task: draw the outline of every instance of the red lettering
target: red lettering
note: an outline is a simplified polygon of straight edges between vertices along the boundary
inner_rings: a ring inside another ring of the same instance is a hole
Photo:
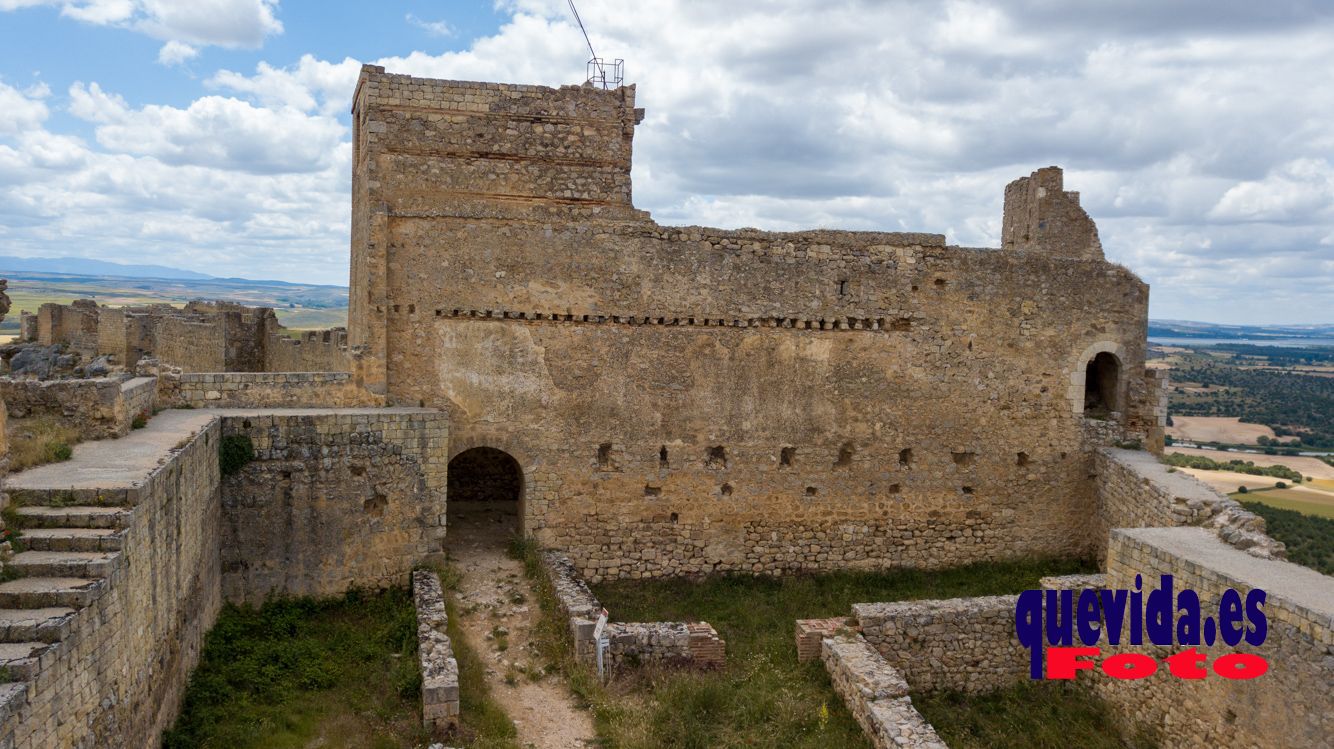
[[[1207,660],[1207,656],[1195,648],[1191,648],[1163,659],[1169,666],[1170,673],[1179,678],[1194,680],[1206,678],[1208,671],[1203,665]]]
[[[1100,653],[1100,647],[1051,647],[1046,654],[1047,663],[1046,672],[1046,679],[1074,680],[1076,671],[1086,669],[1091,670],[1095,664],[1091,661],[1075,660],[1080,657],[1097,657]]]
[[[1101,663],[1101,668],[1107,675],[1117,679],[1132,680],[1144,678],[1157,671],[1157,662],[1151,657],[1138,653],[1123,653],[1109,657]]]
[[[1234,653],[1217,658],[1213,663],[1213,669],[1216,674],[1229,679],[1240,680],[1252,679],[1262,675],[1268,671],[1269,665],[1263,657],[1245,653]]]

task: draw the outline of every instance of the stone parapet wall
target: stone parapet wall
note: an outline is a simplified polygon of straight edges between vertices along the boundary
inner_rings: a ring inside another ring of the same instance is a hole
[[[1017,595],[937,600],[853,604],[853,617],[866,641],[906,678],[914,691],[957,689],[972,693],[981,693],[1007,687],[1029,678],[1029,654],[1015,638],[1015,615]]]
[[[608,622],[604,635],[608,640],[608,648],[604,655],[604,664],[611,666],[635,666],[649,663],[683,665],[698,667],[719,667],[725,663],[725,642],[711,625],[704,622]],[[595,662],[597,645],[593,635],[602,607],[569,559],[559,552],[543,551],[541,555],[544,571],[553,588],[561,614],[567,618],[577,657],[589,663]]]
[[[1203,526],[1214,531],[1226,542],[1259,558],[1285,558],[1284,545],[1266,535],[1264,519],[1246,510],[1238,503],[1189,475],[1164,465],[1151,453],[1114,448],[1102,448],[1094,452],[1098,504],[1099,538],[1116,528]],[[1104,556],[1105,548],[1098,548],[1099,557]]]
[[[384,399],[366,390],[348,372],[219,372],[215,373],[189,373],[167,375],[172,381],[163,385],[164,402],[173,407],[213,408],[311,408],[316,407],[345,408],[383,405]]]
[[[256,455],[253,460],[223,481],[223,592],[228,601],[258,602],[270,595],[338,596],[352,587],[377,588],[408,584],[412,567],[442,554],[446,520],[446,469],[448,462],[448,422],[446,414],[420,409],[291,410],[223,411],[223,433],[228,437],[248,437]]]
[[[131,491],[121,488],[119,495],[132,504],[118,561],[108,576],[96,582],[91,602],[67,618],[60,641],[46,648],[25,686],[5,685],[2,693],[9,701],[0,714],[0,745],[17,749],[48,749],[52,747],[89,747],[127,749],[156,746],[162,732],[174,720],[191,671],[198,662],[205,634],[212,625],[221,606],[219,576],[218,425],[207,421],[203,427],[170,454],[142,485]]]
[[[447,631],[448,621],[443,590],[438,574],[418,569],[412,573],[412,590],[418,625],[419,658],[422,675],[421,695],[424,724],[434,737],[440,737],[458,725],[460,711],[459,670]]]
[[[155,339],[154,357],[164,364],[174,366],[188,372],[222,372],[227,370],[225,354],[226,338],[222,327],[212,322],[195,321],[173,318],[168,318],[161,321],[157,327]]]
[[[145,420],[151,416],[157,408],[157,381],[155,377],[136,377],[122,382],[121,391],[122,397],[125,403],[125,411],[132,424],[136,419],[141,418]]]
[[[1221,541],[1216,534],[1200,527],[1119,529],[1111,532],[1107,563],[1107,587],[1134,590],[1137,576],[1142,579],[1145,593],[1158,587],[1161,574],[1174,575],[1174,591],[1189,589],[1198,592],[1204,616],[1216,615],[1223,591],[1232,588],[1244,596],[1256,587],[1267,592],[1263,610],[1269,628],[1263,645],[1228,647],[1220,638],[1214,646],[1199,646],[1209,663],[1230,652],[1254,653],[1268,660],[1269,672],[1252,680],[1227,680],[1210,671],[1206,679],[1188,680],[1171,675],[1160,660],[1187,647],[1107,647],[1104,640],[1102,657],[1136,649],[1160,661],[1158,672],[1137,681],[1112,680],[1095,671],[1090,680],[1100,697],[1111,707],[1127,734],[1146,733],[1161,745],[1180,749],[1329,746],[1334,729],[1334,578],[1279,560],[1259,559]]]
[[[346,330],[341,328],[322,330],[302,331],[295,337],[277,332],[275,319],[265,343],[265,357],[264,372],[347,372],[351,370],[351,362]]]
[[[821,640],[821,657],[836,692],[840,695],[875,749],[947,749],[934,729],[912,705],[907,682],[860,634],[830,636]]]
[[[155,406],[156,384],[152,378],[137,378],[127,381],[111,378],[79,379],[41,381],[0,377],[0,396],[11,418],[21,418],[46,415],[55,416],[84,430],[84,439],[101,439],[123,436],[129,432],[136,417],[151,415]]]

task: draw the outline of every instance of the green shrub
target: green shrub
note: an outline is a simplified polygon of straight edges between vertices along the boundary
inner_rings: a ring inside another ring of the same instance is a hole
[[[46,458],[43,462],[49,463],[66,461],[72,459],[72,447],[68,444],[64,442],[50,442],[45,445],[44,453]]]
[[[147,416],[142,413],[134,417],[131,423],[131,430],[137,430],[145,428],[147,424]]]
[[[1257,466],[1253,462],[1234,459],[1223,462],[1204,456],[1175,453],[1165,453],[1161,460],[1171,466],[1205,470],[1228,471],[1253,475],[1274,477],[1299,482],[1303,480],[1302,474],[1286,466],[1281,465],[1265,466]]]
[[[1334,575],[1334,519],[1309,515],[1291,510],[1277,508],[1258,502],[1247,501],[1242,503],[1246,509],[1262,517],[1265,521],[1267,533],[1275,539],[1284,543],[1287,548],[1288,559],[1294,563],[1303,565],[1327,575]]]
[[[234,474],[255,458],[253,443],[247,435],[226,435],[221,439],[219,447],[219,460],[221,472],[224,476]]]

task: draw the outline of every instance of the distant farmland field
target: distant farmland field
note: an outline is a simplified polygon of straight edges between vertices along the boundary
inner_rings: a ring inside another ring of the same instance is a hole
[[[273,307],[281,324],[294,329],[313,329],[345,326],[347,314],[347,289],[340,287],[293,284],[232,279],[188,280],[170,280],[45,274],[7,273],[0,269],[0,277],[9,277],[8,294],[11,300],[11,312],[0,325],[0,336],[14,336],[18,331],[20,310],[36,312],[42,303],[68,304],[76,299],[87,298],[107,306],[120,306],[162,303],[181,306],[192,300],[223,300],[252,306]]]

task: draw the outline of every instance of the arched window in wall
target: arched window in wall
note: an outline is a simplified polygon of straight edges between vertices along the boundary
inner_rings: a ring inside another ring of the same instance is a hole
[[[1109,352],[1101,352],[1088,361],[1085,373],[1084,402],[1084,415],[1093,418],[1108,418],[1111,413],[1119,410],[1118,395],[1121,365],[1117,357]]]

